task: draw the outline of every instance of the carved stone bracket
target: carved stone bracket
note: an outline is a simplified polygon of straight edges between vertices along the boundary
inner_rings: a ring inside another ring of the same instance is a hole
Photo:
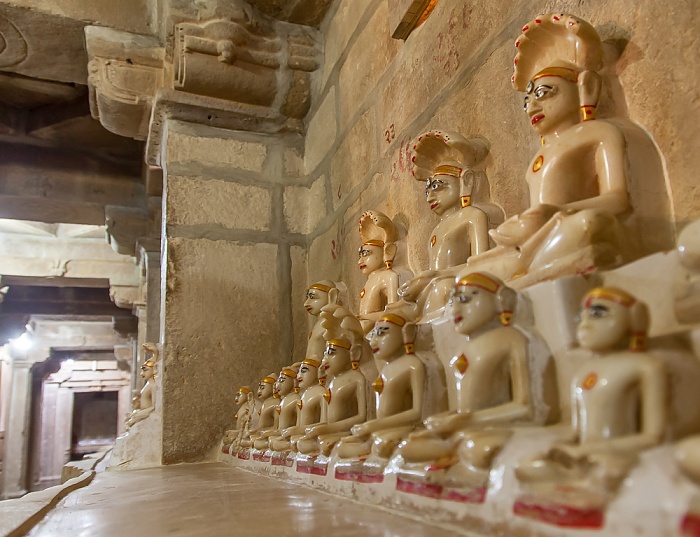
[[[105,128],[117,134],[145,141],[147,135],[153,97],[156,91],[164,82],[163,60],[164,52],[155,38],[94,26],[86,26],[85,32],[89,63],[88,87],[90,92],[90,104],[92,116],[99,120]]]
[[[107,129],[121,135],[143,140],[159,132],[158,122],[167,114],[187,116],[187,120],[221,127],[266,132],[285,130],[300,131],[303,127],[301,122],[309,110],[311,75],[320,65],[316,30],[308,27],[269,19],[248,7],[236,11],[225,18],[221,16],[200,22],[176,22],[173,32],[172,49],[161,46],[157,38],[92,26],[86,27],[85,32],[89,63],[89,81],[91,112]],[[155,163],[157,159],[149,152],[148,163]],[[179,113],[172,108],[183,108]]]

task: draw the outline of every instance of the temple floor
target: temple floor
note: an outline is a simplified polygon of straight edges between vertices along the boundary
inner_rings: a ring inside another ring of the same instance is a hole
[[[444,528],[423,523],[409,518],[295,485],[260,476],[219,463],[203,463],[118,472],[99,472],[90,485],[70,494],[30,533],[30,537],[105,537],[130,535],[154,537],[163,536],[223,536],[240,535],[274,537],[302,535],[309,537],[318,535],[338,537],[354,535],[391,537],[396,536],[430,536],[444,533]]]

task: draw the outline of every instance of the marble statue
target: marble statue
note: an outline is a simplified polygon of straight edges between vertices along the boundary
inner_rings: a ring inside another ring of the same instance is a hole
[[[323,280],[313,284],[308,288],[304,305],[307,312],[314,317],[319,317],[323,309],[329,306],[337,305],[340,298],[340,293],[335,283],[329,280]],[[325,330],[318,318],[309,334],[306,354],[304,358],[314,360],[320,362],[323,358],[326,347],[326,341],[323,337]]]
[[[360,235],[362,242],[359,252],[358,266],[361,272],[367,276],[367,280],[360,294],[359,319],[366,334],[374,326],[374,322],[381,316],[386,305],[393,303],[398,300],[399,275],[391,268],[396,255],[398,235],[395,225],[387,216],[378,211],[365,211],[360,218]]]
[[[490,234],[498,247],[470,259],[469,264],[477,270],[486,270],[506,280],[530,273],[541,273],[533,282],[598,267],[614,266],[630,255],[631,240],[621,240],[622,229],[618,220],[631,212],[628,190],[626,143],[623,131],[613,123],[595,118],[601,90],[602,45],[599,35],[589,23],[570,15],[549,14],[538,17],[526,25],[516,43],[515,72],[512,79],[514,88],[525,93],[524,108],[542,143],[525,174],[530,193],[530,209],[507,220]]]
[[[235,429],[227,430],[223,439],[223,444],[225,449],[228,450],[230,445],[235,441],[239,433],[243,430],[251,412],[251,405],[253,398],[252,390],[247,386],[241,386],[238,390],[234,399],[234,404],[238,407],[235,416],[234,414],[235,425]]]
[[[239,448],[246,450],[251,447],[260,430],[265,427],[269,427],[274,421],[274,409],[279,400],[273,396],[273,387],[278,377],[272,373],[260,380],[248,421],[244,428],[240,433],[235,445]]]
[[[337,339],[328,342],[322,365],[326,370],[326,374],[332,378],[325,391],[324,396],[327,404],[326,421],[306,428],[305,435],[297,441],[297,450],[306,455],[316,455],[320,453],[327,456],[337,441],[349,434],[352,426],[362,423],[367,419],[367,381],[359,369],[359,348],[350,344],[349,340]]]
[[[452,292],[448,309],[454,329],[461,338],[449,353],[438,348],[438,356],[446,371],[449,410],[424,419],[425,430],[414,433],[399,446],[398,453],[405,462],[401,475],[419,484],[434,483],[467,490],[468,499],[474,491],[477,501],[482,501],[493,459],[510,436],[514,423],[542,423],[551,417],[546,413],[536,413],[536,408],[543,406],[542,393],[536,393],[533,383],[546,384],[544,376],[533,382],[533,374],[542,375],[543,371],[531,372],[528,351],[528,336],[510,324],[517,300],[517,293],[492,275],[472,272],[458,278]],[[402,486],[410,488],[414,485],[405,481]]]
[[[296,422],[297,403],[300,399],[297,391],[295,391],[297,374],[299,369],[300,363],[296,363],[291,366],[282,370],[277,379],[273,388],[273,391],[280,400],[273,414],[273,424],[266,429],[262,429],[259,435],[254,442],[254,446],[256,450],[265,450],[269,448],[270,437],[278,436],[281,427],[286,428],[290,426],[292,422]]]
[[[289,407],[287,412],[281,411],[278,429],[279,435],[270,438],[270,447],[277,452],[283,452],[290,451],[293,447],[292,439],[295,435],[304,436],[306,426],[321,422],[322,412],[323,394],[325,390],[323,382],[319,382],[319,374],[320,363],[311,359],[306,359],[300,363],[296,379],[295,397],[290,399],[290,404],[293,399],[296,409]]]
[[[489,187],[483,167],[483,162],[489,150],[486,142],[480,138],[467,139],[456,133],[433,131],[420,135],[414,145],[413,172],[416,180],[424,181],[426,200],[431,210],[440,218],[431,235],[428,246],[430,267],[399,287],[399,295],[406,301],[417,304],[418,312],[423,314],[426,320],[444,307],[447,302],[454,278],[470,257],[489,250],[489,216],[498,221],[501,211],[489,202]]]
[[[155,408],[156,398],[156,386],[155,382],[156,372],[156,366],[158,355],[158,350],[154,343],[144,343],[143,348],[146,354],[147,358],[141,368],[140,376],[145,382],[138,399],[138,409],[134,410],[128,417],[126,421],[127,430],[135,424],[149,417]]]
[[[527,515],[533,510],[556,510],[564,505],[570,514],[582,510],[591,513],[601,513],[607,501],[638,461],[640,452],[660,444],[664,439],[670,418],[669,411],[668,370],[663,362],[645,351],[649,317],[647,306],[621,289],[598,287],[585,295],[577,336],[580,346],[592,352],[593,356],[582,363],[572,378],[570,391],[572,409],[571,430],[568,437],[556,443],[545,453],[532,456],[520,463],[516,469],[516,475],[523,489],[533,495],[520,500],[515,511]]]
[[[387,313],[378,320],[370,333],[369,338],[373,353],[388,362],[372,385],[377,395],[376,404],[376,418],[351,427],[352,435],[342,438],[335,451],[341,459],[360,459],[371,454],[381,462],[373,461],[370,472],[375,475],[380,475],[385,463],[401,440],[411,432],[416,424],[420,422],[426,382],[426,369],[422,361],[414,355],[414,341],[416,333],[416,326],[405,318],[395,314]],[[343,478],[342,464],[337,464],[336,469],[336,477]],[[357,472],[350,463],[350,472],[355,477]]]

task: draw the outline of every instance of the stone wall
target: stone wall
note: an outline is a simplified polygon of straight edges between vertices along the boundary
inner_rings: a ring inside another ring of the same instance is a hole
[[[256,386],[261,378],[304,356],[307,327],[300,303],[292,312],[292,301],[303,294],[306,283],[306,252],[304,235],[313,219],[308,200],[318,197],[317,187],[306,185],[301,176],[301,138],[298,134],[260,135],[170,121],[167,127],[162,161],[165,175],[164,233],[166,248],[163,259],[165,293],[161,318],[164,345],[163,376],[163,463],[203,460],[233,422],[233,399],[240,384]]]
[[[697,123],[687,119],[698,115],[700,67],[693,59],[697,47],[700,6],[692,0],[664,3],[653,0],[567,0],[563,1],[503,0],[472,2],[441,0],[425,24],[413,32],[405,42],[392,39],[388,1],[344,0],[336,2],[322,26],[325,60],[309,119],[304,161],[308,184],[326,194],[316,199],[314,219],[309,222],[309,281],[325,278],[341,279],[349,286],[352,308],[357,309],[363,278],[355,265],[359,235],[356,221],[366,209],[380,209],[402,225],[408,236],[406,253],[400,253],[397,265],[407,261],[414,271],[427,269],[427,236],[437,220],[424,202],[423,185],[412,180],[410,160],[411,140],[429,129],[453,130],[468,136],[482,135],[492,144],[486,167],[493,201],[502,206],[508,217],[529,206],[524,173],[540,142],[522,110],[522,98],[510,85],[515,41],[524,25],[540,13],[568,12],[591,22],[601,34],[606,49],[605,94],[599,116],[626,118],[643,127],[660,150],[665,166],[665,177],[657,185],[644,184],[638,194],[662,224],[672,211],[678,228],[697,215],[699,196],[693,171],[700,163]],[[670,228],[659,244],[669,247],[676,230]]]

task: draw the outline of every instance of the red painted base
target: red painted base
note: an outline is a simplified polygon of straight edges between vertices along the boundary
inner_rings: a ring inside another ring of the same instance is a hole
[[[681,523],[680,529],[680,533],[681,537],[700,537],[700,514],[692,513],[686,513]]]
[[[237,457],[242,460],[250,460],[250,450],[246,448],[239,450]]]
[[[604,510],[597,508],[587,509],[577,508],[561,504],[549,503],[539,503],[529,498],[517,500],[514,504],[513,511],[516,515],[561,527],[592,529],[601,529],[604,525]]]
[[[297,460],[297,466],[296,471],[299,473],[312,474],[314,475],[325,476],[327,473],[328,462],[317,462],[315,457],[311,457],[307,459]]]
[[[443,490],[443,485],[416,482],[405,480],[398,476],[397,481],[396,490],[407,493],[414,494],[426,497],[437,499],[441,497]]]
[[[444,488],[441,498],[450,501],[465,503],[469,503],[480,504],[485,502],[486,494],[487,491],[486,487],[478,487],[467,492],[457,489]]]

